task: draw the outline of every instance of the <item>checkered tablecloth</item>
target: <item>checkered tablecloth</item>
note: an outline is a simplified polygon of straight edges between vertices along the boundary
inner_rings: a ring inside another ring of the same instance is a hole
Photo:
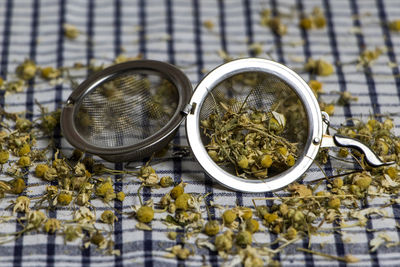
[[[350,92],[359,99],[347,106],[337,106],[330,122],[334,127],[353,117],[367,119],[370,114],[393,114],[396,134],[400,134],[400,74],[397,60],[400,56],[400,33],[389,32],[388,21],[400,18],[400,0],[254,0],[76,0],[0,0],[0,78],[11,78],[17,65],[28,57],[41,66],[71,66],[77,62],[87,64],[94,59],[99,63],[110,63],[118,55],[134,56],[141,54],[143,58],[159,60],[174,64],[181,68],[195,86],[205,74],[223,62],[217,51],[224,51],[232,57],[254,56],[251,44],[260,43],[264,52],[258,57],[271,58],[296,70],[307,82],[311,77],[302,68],[307,58],[322,58],[334,64],[335,74],[317,79],[325,84],[323,98],[326,102],[335,101],[339,96],[333,92]],[[95,248],[83,249],[81,240],[65,244],[62,236],[31,232],[14,241],[0,246],[0,266],[213,266],[221,266],[225,261],[207,249],[196,249],[196,253],[185,261],[165,258],[165,249],[178,243],[165,237],[168,230],[161,220],[162,214],[156,214],[152,232],[135,229],[136,219],[120,216],[113,229],[115,248],[121,251],[121,256],[106,256]],[[380,233],[385,232],[396,242],[400,241],[400,231],[397,222],[400,218],[400,205],[387,208],[388,218],[373,217],[368,220],[366,228],[354,228],[312,238],[312,249],[339,256],[351,254],[361,260],[353,266],[400,266],[400,246],[381,247],[375,252],[369,252],[369,242]],[[237,205],[252,206],[251,198],[267,196],[272,194],[248,194],[227,190],[208,177],[191,156],[154,166],[159,175],[171,175],[177,182],[181,179],[188,184],[185,191],[203,193],[211,192],[211,199],[218,204],[231,207]],[[25,111],[27,119],[36,120],[40,114],[35,99],[51,111],[61,106],[73,89],[68,83],[53,86],[38,79],[32,81],[24,92],[5,96],[0,91],[0,105],[10,112]],[[286,249],[275,257],[283,266],[346,266],[344,263],[297,251],[296,247],[308,248],[308,240],[304,239]],[[127,176],[115,184],[115,191],[124,191],[127,195],[125,202],[112,204],[118,211],[130,211],[132,205],[140,204],[136,193],[140,183],[132,177]],[[288,33],[281,37],[273,34],[269,28],[260,25],[260,11],[267,8],[276,14],[280,11],[288,28]],[[297,25],[303,12],[310,13],[315,6],[320,7],[327,20],[326,28],[304,32]],[[378,46],[385,51],[371,67],[358,67],[354,62],[364,49],[374,49]],[[31,197],[39,196],[47,184],[29,173],[27,181],[30,186],[25,193]],[[63,33],[64,23],[75,25],[81,33],[76,40],[68,40]],[[169,189],[150,190],[144,189],[143,199],[159,200]],[[259,243],[269,243],[278,237],[268,231],[256,233],[253,239]],[[0,232],[14,232],[22,227],[14,220],[1,223]],[[69,208],[59,208],[48,213],[49,217],[64,219],[70,218]],[[182,124],[172,143],[187,145],[185,128]],[[311,166],[304,182],[323,176],[317,166]],[[5,209],[14,197],[7,195],[0,203],[0,215],[9,215],[10,211]],[[67,155],[73,148],[61,136],[57,143]],[[375,198],[361,208],[378,207],[385,201]],[[331,161],[324,169],[330,176],[338,163]],[[94,201],[98,214],[108,208],[103,202]],[[214,26],[211,30],[203,26],[204,21],[212,21]],[[211,210],[219,217],[220,210]],[[121,164],[109,166],[120,168]]]

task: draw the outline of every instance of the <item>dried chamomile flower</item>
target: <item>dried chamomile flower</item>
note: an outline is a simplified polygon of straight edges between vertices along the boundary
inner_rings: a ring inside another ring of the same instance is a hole
[[[372,178],[369,173],[363,172],[364,173],[359,173],[355,174],[351,177],[352,179],[352,184],[358,186],[362,191],[367,190],[370,185],[372,181]]]
[[[382,126],[384,129],[389,130],[393,129],[394,127],[393,119],[387,118],[389,119],[385,119]]]
[[[177,257],[178,259],[182,260],[186,260],[191,254],[190,250],[186,248],[184,248],[180,245],[176,245],[171,248],[171,253]]]
[[[97,231],[91,235],[90,240],[91,243],[99,247],[105,242],[106,242],[106,240],[103,235],[103,234],[98,231]]]
[[[21,92],[25,90],[26,85],[24,80],[19,80],[15,81],[11,81],[6,83],[5,87],[5,91],[12,93]]]
[[[311,58],[309,58],[307,62],[306,62],[304,66],[305,70],[311,73],[322,76],[327,76],[331,75],[334,71],[334,69],[333,65],[326,61],[322,59],[315,60]]]
[[[319,29],[324,28],[326,24],[326,19],[323,13],[319,7],[315,7],[312,12],[313,20],[315,27]]]
[[[239,207],[239,209],[238,216],[244,220],[245,221],[251,219],[253,215],[252,209],[247,207]]]
[[[223,222],[228,225],[232,223],[236,220],[237,216],[236,212],[230,209],[225,211],[224,212],[222,216]]]
[[[399,174],[399,172],[396,167],[390,166],[392,167],[388,167],[385,171],[385,172],[390,178],[395,180],[396,179],[398,178]]]
[[[82,228],[79,226],[75,226],[69,225],[65,227],[63,232],[65,241],[70,242],[71,242],[78,238],[83,237]]]
[[[31,152],[31,146],[28,144],[26,143],[22,145],[23,146],[19,148],[18,152],[18,156],[23,157],[21,156],[26,156],[27,154]]]
[[[85,207],[80,207],[78,211],[77,209],[74,213],[74,220],[83,224],[89,224],[93,223],[95,219],[95,215],[94,214],[89,208]]]
[[[289,227],[285,235],[286,238],[290,240],[294,239],[294,237],[295,239],[297,235],[297,231],[294,227],[290,226],[292,227]]]
[[[396,32],[400,32],[400,19],[396,19],[398,20],[394,20],[390,22],[389,23],[389,29]]]
[[[250,246],[247,246],[247,247],[240,249],[238,254],[242,262],[244,267],[261,267],[265,266],[265,264],[260,254],[257,249]],[[279,263],[276,263],[276,265],[271,261],[269,261],[267,266],[279,266]]]
[[[34,211],[30,211],[27,216],[28,225],[27,228],[30,228],[37,229],[41,226],[42,226],[44,221],[46,220],[46,216],[42,211],[36,210]]]
[[[168,232],[167,235],[168,239],[172,240],[176,240],[177,236],[177,232]]]
[[[327,104],[323,102],[320,102],[320,106],[321,110],[326,112],[330,116],[334,114],[335,108],[334,104]]]
[[[107,210],[105,211],[101,214],[101,221],[104,223],[109,224],[113,224],[115,220],[116,222],[118,219],[115,215],[111,210]]]
[[[49,115],[43,117],[41,125],[43,130],[48,133],[53,131],[55,128],[59,123],[60,119],[60,115],[59,111],[57,111]]]
[[[379,58],[379,57],[384,51],[380,48],[376,47],[375,50],[364,50],[360,55],[358,60],[358,64],[362,66],[371,66],[374,61]]]
[[[24,196],[19,196],[16,200],[13,209],[13,213],[20,212],[29,213],[30,209],[29,207],[30,203],[30,199],[28,197]]]
[[[9,182],[11,189],[8,191],[14,194],[20,194],[25,190],[26,186],[26,184],[23,178],[15,178]]]
[[[87,204],[88,203],[90,198],[89,194],[85,193],[80,193],[76,198],[76,204],[80,205],[78,206],[83,206]]]
[[[148,187],[157,186],[159,183],[159,178],[157,174],[155,173],[151,173],[146,177],[144,178],[140,176],[138,178],[142,181],[144,186],[150,186]]]
[[[292,192],[294,193],[292,194],[302,197],[311,196],[312,194],[312,190],[306,185],[297,183],[293,183],[288,186],[288,190]]]
[[[181,183],[180,184],[176,186],[170,191],[170,195],[173,199],[177,199],[178,197],[184,193],[184,185],[185,184]]]
[[[260,17],[261,21],[260,22],[261,26],[263,26],[267,27],[268,25],[269,20],[271,15],[271,13],[270,9],[263,9],[260,13]]]
[[[64,191],[60,193],[57,198],[57,203],[60,205],[64,206],[69,205],[72,200],[72,194],[70,192]]]
[[[58,175],[56,169],[52,167],[51,167],[47,169],[44,173],[42,178],[47,181],[52,181],[56,179]],[[44,167],[43,168],[44,170]]]
[[[268,22],[268,27],[276,34],[280,36],[282,36],[286,34],[287,32],[287,25],[286,25],[282,23],[280,18],[278,17],[272,17],[274,18],[270,18]]]
[[[100,184],[96,187],[95,194],[100,197],[102,197],[105,202],[108,202],[114,199],[115,199],[116,195],[114,192],[114,189],[110,178],[108,178],[108,179]]]
[[[272,166],[273,160],[271,155],[265,154],[267,155],[263,155],[260,161],[261,166],[265,168],[268,168]]]
[[[144,179],[148,177],[152,174],[154,174],[157,172],[150,166],[146,165],[146,166],[141,167],[139,173],[139,177],[142,177]]]
[[[310,80],[309,83],[308,83],[313,92],[315,96],[317,96],[322,93],[323,93],[323,88],[322,90],[323,85],[322,83],[316,80]]]
[[[73,169],[74,169],[74,174],[78,177],[86,177],[86,168],[84,164],[80,162],[78,162]]]
[[[273,224],[279,217],[280,216],[276,213],[275,212],[273,213],[266,212],[265,214],[264,212],[263,218],[267,224]]]
[[[349,150],[346,148],[340,148],[338,152],[338,156],[344,158],[346,158],[349,154]]]
[[[233,244],[233,233],[231,230],[227,230],[222,234],[216,236],[215,241],[215,246],[218,251],[228,251],[232,248]]]
[[[326,20],[322,12],[319,7],[315,7],[310,15],[305,16],[301,19],[299,23],[299,27],[305,30],[316,28],[320,29],[325,27],[326,23]]]
[[[125,193],[122,191],[118,192],[116,195],[116,199],[122,202],[123,200],[124,202],[125,197]]]
[[[35,76],[37,68],[35,63],[31,60],[30,59],[26,59],[23,63],[18,66],[17,65],[16,72],[17,76],[21,79],[26,81],[31,79]]]
[[[257,206],[256,209],[256,215],[261,218],[264,218],[264,215],[268,213],[269,213],[269,208],[267,206],[263,205],[259,206]]]
[[[138,221],[144,223],[148,223],[152,221],[154,217],[154,211],[152,207],[148,206],[141,206],[136,213],[136,217]]]
[[[8,162],[9,158],[9,151],[7,150],[0,150],[0,164],[4,164]]]
[[[65,23],[63,26],[64,34],[68,39],[76,39],[80,34],[80,32],[75,25]]]
[[[177,197],[175,201],[175,203],[176,209],[185,211],[188,210],[189,206],[188,202],[192,197],[191,195],[186,193],[183,193]]]
[[[30,157],[26,156],[22,156],[22,158],[21,156],[17,162],[17,165],[20,167],[29,167],[31,165],[31,161]]]
[[[335,178],[332,182],[332,186],[335,188],[341,188],[344,184],[343,179],[339,177]]]
[[[246,230],[250,232],[251,233],[257,232],[259,229],[259,224],[257,220],[253,219],[250,219],[246,221]]]
[[[350,92],[346,91],[344,92],[340,92],[340,97],[338,101],[336,102],[340,105],[346,105],[350,104],[351,101],[357,101],[358,99],[358,97],[354,97]]]
[[[162,178],[161,176],[160,183],[159,181],[161,187],[165,188],[171,186],[173,183],[174,182],[172,177],[170,176],[163,176]]]
[[[241,231],[236,234],[235,241],[236,244],[241,247],[246,247],[247,245],[251,245],[252,241],[252,235],[249,231],[243,230],[245,231]]]
[[[211,220],[207,222],[204,227],[204,233],[210,236],[213,236],[217,235],[220,230],[220,223],[216,220]]]
[[[298,211],[295,211],[292,218],[294,221],[300,223],[298,222],[302,222],[304,221],[304,217],[305,217],[303,212],[300,210],[296,210]]]
[[[313,22],[312,17],[304,17],[300,20],[299,25],[299,27],[305,30],[309,30],[309,29],[313,28]]]
[[[203,25],[206,29],[211,31],[212,29],[213,31],[214,25],[213,21],[209,20],[207,20],[203,22]]]
[[[335,209],[339,209],[341,204],[341,200],[338,198],[331,198],[328,202],[329,209],[330,208]]]
[[[55,218],[51,218],[47,219],[43,227],[43,230],[48,233],[50,234],[54,234],[56,231],[60,230],[61,225],[60,221]]]
[[[30,130],[32,126],[32,122],[30,120],[23,118],[18,118],[15,123],[15,128],[22,132],[26,132]]]
[[[48,66],[50,67],[45,67],[41,69],[41,77],[46,80],[50,80],[55,79],[61,76],[61,71],[59,69]]]

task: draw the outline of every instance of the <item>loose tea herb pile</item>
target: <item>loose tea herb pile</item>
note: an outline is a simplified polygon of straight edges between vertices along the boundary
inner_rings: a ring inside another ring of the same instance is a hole
[[[236,112],[222,104],[220,105],[225,108],[223,116],[217,112],[213,112],[207,119],[201,121],[201,126],[203,127],[205,135],[211,140],[206,146],[209,156],[217,163],[222,165],[228,163],[234,164],[236,175],[245,178],[264,178],[268,177],[269,172],[275,173],[279,173],[294,165],[298,155],[297,154],[298,150],[296,144],[289,141],[282,134],[286,130],[286,119],[284,115],[275,111],[267,113],[263,110],[248,110],[243,102],[243,108]]]
[[[284,171],[293,166],[303,149],[307,138],[307,117],[303,106],[300,100],[290,87],[286,83],[272,75],[256,72],[245,72],[228,78],[213,88],[206,98],[200,112],[200,127],[202,131],[202,139],[208,154],[214,162],[233,175],[247,179],[251,178],[260,179],[271,177]]]

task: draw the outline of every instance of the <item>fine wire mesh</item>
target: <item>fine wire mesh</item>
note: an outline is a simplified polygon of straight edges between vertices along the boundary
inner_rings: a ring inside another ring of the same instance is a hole
[[[163,127],[171,118],[174,114],[178,105],[179,99],[178,90],[172,83],[156,72],[148,73],[141,73],[134,71],[126,71],[113,76],[90,91],[82,100],[76,111],[74,119],[78,133],[89,143],[100,148],[109,148],[124,147],[134,145],[153,135]]]
[[[204,120],[208,119],[210,115],[215,114],[223,118],[226,108],[236,113],[246,111],[248,114],[255,110],[265,112],[270,118],[272,111],[280,113],[285,117],[286,121],[285,130],[278,135],[292,143],[296,143],[298,151],[297,156],[300,157],[305,148],[308,137],[308,121],[306,112],[302,102],[293,89],[281,79],[273,74],[262,72],[245,72],[231,76],[224,80],[210,90],[201,107],[200,114],[200,123]],[[237,172],[232,164],[221,164],[219,167],[236,176]],[[205,130],[201,132],[202,143],[206,146],[210,143],[210,139]],[[273,172],[267,176],[270,177],[288,169],[286,169]]]

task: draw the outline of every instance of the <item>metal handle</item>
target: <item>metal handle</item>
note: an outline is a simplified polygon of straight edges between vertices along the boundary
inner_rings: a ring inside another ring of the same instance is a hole
[[[394,164],[394,162],[386,162],[386,163],[382,161],[381,160],[378,155],[377,155],[367,146],[361,142],[355,139],[347,137],[340,135],[333,135],[333,140],[336,146],[341,147],[346,147],[355,149],[359,151],[365,155],[365,159],[366,161],[370,166],[377,167],[381,166]]]

